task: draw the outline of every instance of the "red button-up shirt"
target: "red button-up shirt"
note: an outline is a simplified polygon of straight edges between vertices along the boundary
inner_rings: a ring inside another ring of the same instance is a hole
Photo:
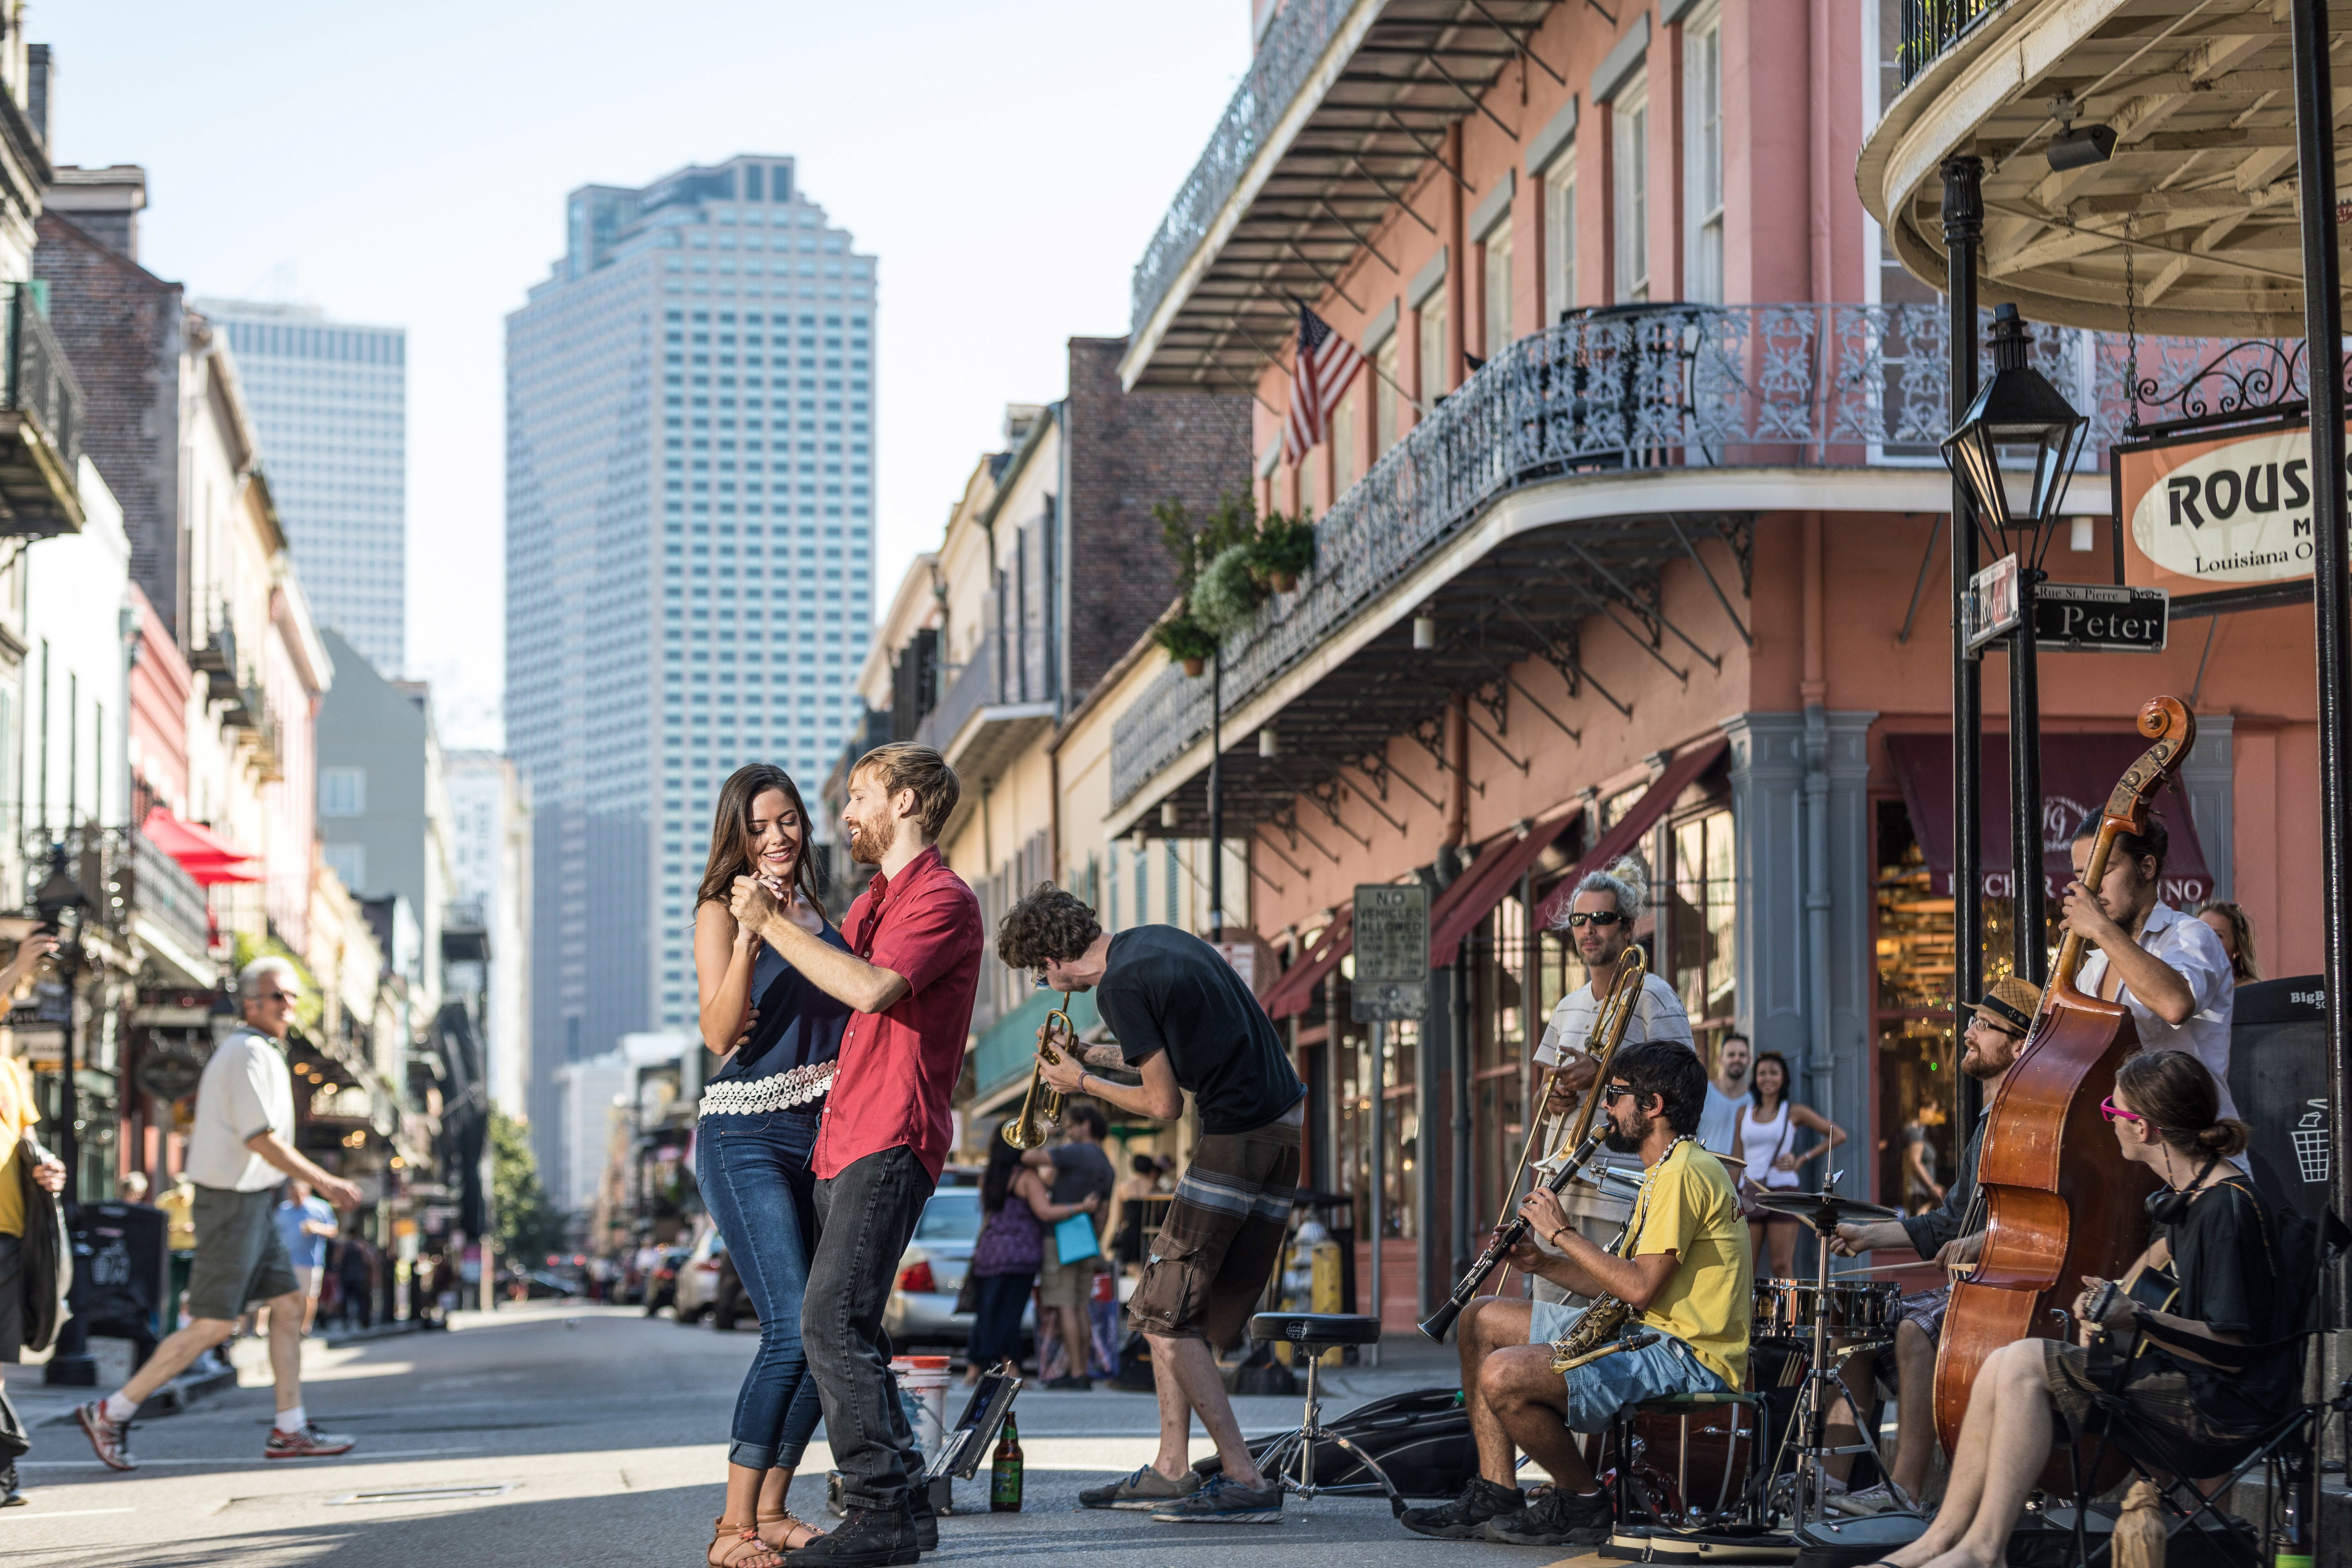
[[[877,872],[847,912],[842,930],[856,956],[904,978],[909,994],[877,1014],[853,1014],[841,1044],[838,1067],[813,1154],[812,1170],[819,1179],[831,1179],[860,1158],[902,1145],[910,1146],[935,1183],[942,1171],[951,1135],[950,1097],[966,1049],[982,952],[982,921],[975,895],[932,847],[915,858],[893,880]]]

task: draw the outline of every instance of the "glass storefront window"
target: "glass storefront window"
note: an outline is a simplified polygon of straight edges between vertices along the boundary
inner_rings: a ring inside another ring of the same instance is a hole
[[[1484,923],[1475,942],[1474,1126],[1481,1131],[1474,1142],[1475,1183],[1471,1208],[1481,1223],[1501,1206],[1517,1148],[1524,1136],[1530,1021],[1530,953],[1527,907],[1516,895],[1504,899]]]
[[[1877,989],[1877,1200],[1916,1213],[1940,1201],[1939,1186],[1952,1178],[1961,1141],[1954,1125],[1956,1058],[1951,1009],[1955,966],[1953,900],[1934,890],[1932,876],[1901,802],[1882,802],[1878,809],[1878,867],[1874,913]]]
[[[1737,879],[1733,819],[1728,809],[1711,811],[1675,825],[1671,835],[1674,859],[1667,948],[1672,981],[1696,1033],[1731,1026],[1736,1009],[1734,926],[1737,902]]]

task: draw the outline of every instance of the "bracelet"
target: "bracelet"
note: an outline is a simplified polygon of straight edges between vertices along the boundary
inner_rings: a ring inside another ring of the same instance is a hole
[[[1086,1092],[1085,1088],[1087,1073],[1082,1068],[1079,1074],[1075,1092],[1082,1094]]]

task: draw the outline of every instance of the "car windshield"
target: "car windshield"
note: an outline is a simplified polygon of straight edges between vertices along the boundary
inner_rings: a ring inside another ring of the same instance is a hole
[[[919,1222],[913,1239],[917,1242],[967,1242],[976,1240],[981,1226],[980,1194],[974,1188],[938,1191],[928,1202]]]

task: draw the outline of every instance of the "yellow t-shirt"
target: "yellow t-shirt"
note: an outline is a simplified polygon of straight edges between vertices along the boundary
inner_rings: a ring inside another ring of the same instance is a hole
[[[20,1058],[0,1058],[0,1235],[23,1236],[26,1215],[19,1161],[22,1136],[37,1123],[37,1109],[29,1070]]]
[[[1650,1308],[1638,1315],[1642,1325],[1670,1333],[1690,1344],[1700,1361],[1738,1390],[1745,1387],[1752,1305],[1753,1263],[1748,1234],[1732,1183],[1722,1163],[1694,1142],[1680,1142],[1652,1173],[1629,1256],[1674,1251],[1678,1264]]]

